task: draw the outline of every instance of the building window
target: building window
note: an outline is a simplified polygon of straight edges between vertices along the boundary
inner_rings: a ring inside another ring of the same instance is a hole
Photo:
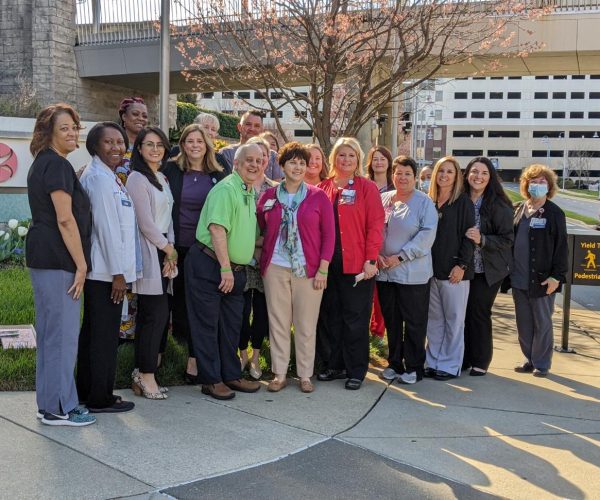
[[[485,99],[485,92],[472,92],[472,99]]]
[[[600,75],[590,75],[590,79],[600,79]]]
[[[214,92],[203,92],[201,95],[202,98],[205,99],[212,99],[214,96]]]
[[[571,92],[571,99],[584,99],[585,97],[585,93],[583,92]]]
[[[268,97],[261,91],[255,91],[254,96],[255,99],[259,99],[264,100]]]
[[[485,117],[485,113],[482,111],[472,111],[471,114],[471,118],[481,119]]]
[[[535,79],[538,80],[545,80],[549,79],[549,76],[535,76]]]
[[[547,117],[547,112],[535,111],[533,115],[534,119],[546,119]]]
[[[491,100],[492,99],[503,99],[503,92],[490,92],[489,96]]]
[[[455,111],[453,115],[454,118],[459,119],[463,118],[467,118],[467,113],[463,111]]]
[[[520,119],[520,112],[516,111],[508,111],[506,117],[509,119]]]
[[[234,92],[230,91],[225,91],[223,92],[222,93],[222,98],[225,99],[234,99],[235,97],[235,96]]]
[[[600,92],[590,92],[589,95],[589,99],[600,99]]]
[[[295,111],[295,117],[298,118],[302,117],[305,118],[307,117],[307,111],[305,110],[303,111]]]
[[[552,96],[554,100],[555,99],[566,99],[567,95],[566,92],[553,92]]]
[[[579,157],[588,158],[600,158],[600,151],[588,150],[589,151],[579,150],[575,150],[573,151],[569,151],[568,154],[569,158],[581,158]]]
[[[238,98],[243,99],[250,99],[251,97],[251,93],[246,91],[241,91],[243,92],[238,92]]]
[[[520,80],[523,78],[520,76],[509,76],[508,79],[511,80]]]
[[[505,78],[503,77],[492,77],[489,79],[494,80],[502,80]]]
[[[519,155],[519,151],[517,150],[488,150],[488,154],[487,152],[488,157],[518,157]]]
[[[510,99],[521,99],[521,92],[508,92],[507,94],[507,98]]]
[[[585,80],[585,75],[573,75],[572,74],[571,79],[576,80]]]
[[[274,111],[276,112],[271,111],[270,114],[271,118],[282,118],[283,116],[283,112],[281,111]]]
[[[594,131],[570,131],[569,133],[569,137],[577,139],[578,138],[597,138],[598,136],[598,132]]]
[[[454,99],[467,99],[468,97],[468,93],[466,92],[455,92],[454,95]]]
[[[441,158],[442,156],[442,151],[441,147],[434,146],[432,149],[432,159],[436,160]]]
[[[298,98],[299,97],[306,97],[308,96],[308,92],[304,91],[300,92],[295,92],[294,90],[294,96]]]
[[[435,92],[435,101],[437,102],[441,102],[443,99],[443,91],[439,91],[439,90]]]
[[[600,119],[600,112],[590,112],[592,111],[588,112],[588,118],[591,119]]]
[[[548,150],[533,150],[532,153],[532,157],[536,157],[540,158],[547,157],[548,155]],[[563,157],[563,151],[561,150],[550,150],[550,157]]]
[[[541,131],[533,131],[533,133],[532,137],[535,138],[542,138],[546,137],[551,138],[556,138],[563,137],[564,135],[564,131],[549,131],[543,130]]]
[[[442,120],[442,110],[440,109],[436,109],[435,112],[435,120],[439,121]]]
[[[484,137],[484,132],[481,130],[469,131],[471,130],[454,130],[453,133],[453,137],[456,138],[480,138]]]
[[[283,94],[280,92],[271,92],[270,95],[271,99],[281,99],[283,98]]]
[[[555,111],[551,113],[551,118],[554,119],[563,119],[566,117],[566,113],[561,111]]]
[[[548,97],[548,92],[535,92],[534,94],[534,98],[537,99],[547,99]]]
[[[488,132],[488,137],[491,138],[518,138],[520,137],[520,133],[519,131],[491,130],[489,131]]]
[[[294,136],[297,137],[312,137],[313,134],[311,129],[297,129],[295,130],[294,131]]]
[[[499,111],[495,111],[497,112],[489,112],[489,118],[492,119],[500,119],[503,117],[503,113]]]
[[[583,119],[584,117],[584,112],[570,112],[570,118],[573,119]]]
[[[553,78],[555,80],[566,80],[567,78],[567,76],[565,75],[554,75]]]
[[[483,150],[465,149],[453,149],[452,152],[452,156],[460,156],[471,157],[482,156],[483,154]]]
[[[486,77],[473,77],[472,80],[486,80]]]

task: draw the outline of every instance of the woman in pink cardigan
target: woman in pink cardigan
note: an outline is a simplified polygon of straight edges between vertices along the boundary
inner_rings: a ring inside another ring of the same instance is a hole
[[[272,368],[275,378],[268,386],[269,392],[277,392],[287,386],[286,376],[290,357],[291,327],[293,323],[297,373],[300,379],[300,390],[308,394],[314,390],[310,378],[313,374],[315,351],[316,327],[322,295],[327,283],[328,267],[333,253],[335,237],[335,227],[332,207],[326,195],[319,189],[304,182],[306,167],[310,159],[310,153],[301,143],[293,142],[285,145],[280,151],[278,160],[286,178],[281,184],[266,191],[260,199],[257,208],[257,219],[264,238],[260,263],[268,309]]]

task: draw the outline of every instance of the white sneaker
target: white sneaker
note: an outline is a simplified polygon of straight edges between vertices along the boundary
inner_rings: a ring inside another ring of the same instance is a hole
[[[398,383],[403,384],[410,384],[408,385],[415,384],[417,381],[417,376],[416,372],[412,372],[408,373],[403,373],[399,375],[397,379]]]
[[[385,380],[391,381],[395,380],[398,376],[398,373],[391,367],[386,367],[381,374],[381,378]]]

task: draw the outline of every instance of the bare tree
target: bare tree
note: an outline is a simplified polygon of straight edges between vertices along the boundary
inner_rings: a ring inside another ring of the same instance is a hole
[[[574,155],[569,160],[569,171],[574,173],[578,179],[577,182],[577,187],[581,188],[583,184],[588,182],[589,178],[592,161],[592,155],[587,151],[576,151]]]
[[[198,19],[190,34],[177,45],[187,62],[186,78],[195,81],[199,90],[208,87],[221,90],[253,89],[263,93],[268,110],[275,116],[282,105],[289,104],[300,118],[312,128],[313,134],[325,149],[329,151],[332,136],[357,134],[363,126],[392,100],[415,88],[423,81],[443,72],[444,66],[468,62],[475,54],[488,55],[492,66],[499,48],[506,54],[523,54],[532,50],[533,46],[518,45],[515,18],[537,16],[541,11],[525,11],[523,4],[505,0],[390,0],[374,1],[352,0],[216,0],[208,3],[200,1],[190,15]],[[308,92],[297,93],[298,86],[308,86]],[[284,136],[284,130],[277,119],[278,130]]]

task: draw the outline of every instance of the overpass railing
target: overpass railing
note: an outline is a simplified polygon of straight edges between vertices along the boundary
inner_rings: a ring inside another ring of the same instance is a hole
[[[228,19],[233,20],[259,13],[258,4],[263,8],[268,0],[223,0],[219,1],[206,0],[77,0],[76,22],[77,30],[77,44],[81,46],[88,45],[151,41],[160,38],[159,26],[161,7],[161,1],[170,1],[172,36],[184,36],[194,31],[193,27],[212,18],[218,23]],[[553,12],[563,13],[600,10],[600,0],[523,0],[518,4],[530,9],[548,8]],[[378,10],[384,4],[389,6],[389,1],[363,0],[347,0],[349,9],[360,11]],[[416,7],[434,3],[467,2],[477,8],[488,2],[493,3],[499,0],[399,0]],[[270,0],[269,11],[277,17],[294,15],[286,1]],[[317,13],[321,10],[325,13],[331,0],[312,0]],[[222,5],[218,15],[214,15],[216,3]]]

